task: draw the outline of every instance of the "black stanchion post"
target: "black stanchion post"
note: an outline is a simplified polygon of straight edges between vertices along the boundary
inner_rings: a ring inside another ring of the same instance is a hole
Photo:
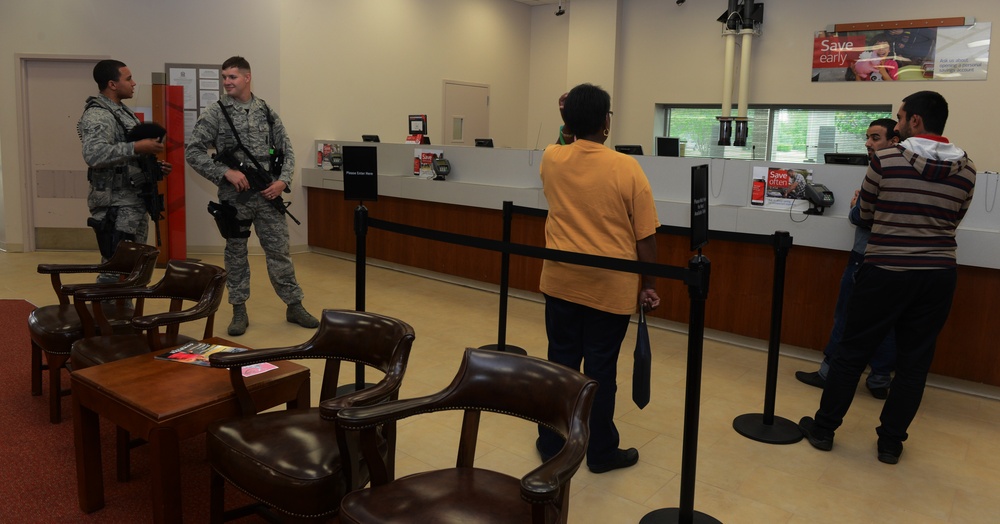
[[[696,475],[698,432],[700,413],[700,399],[705,313],[705,303],[708,292],[710,269],[710,261],[699,252],[689,263],[689,268],[696,277],[688,285],[690,300],[690,316],[688,338],[688,359],[687,366],[681,476],[680,503],[678,508],[665,508],[648,513],[640,520],[640,524],[722,524],[718,520],[706,514],[694,510],[694,499]]]
[[[357,311],[365,311],[366,279],[366,239],[368,227],[368,209],[360,201],[354,213],[354,226],[356,238],[356,289],[355,298]],[[360,390],[370,385],[365,383],[365,370],[363,364],[355,364],[355,383],[342,386],[337,391],[337,396],[347,393]]]
[[[788,252],[792,244],[792,238],[787,231],[776,231],[773,237],[775,258],[770,330],[765,389],[764,414],[755,413],[740,415],[734,419],[733,426],[736,431],[745,437],[762,442],[774,444],[789,444],[798,442],[803,438],[797,424],[790,420],[774,416],[777,375],[780,346],[783,309],[783,296],[786,264]]]
[[[488,349],[524,355],[528,354],[521,347],[506,345],[506,328],[509,288],[510,252],[503,251],[501,257],[500,296],[498,327],[498,343],[481,346],[479,349]],[[511,234],[513,214],[513,201],[503,201],[503,225],[502,240],[506,246],[511,240]]]

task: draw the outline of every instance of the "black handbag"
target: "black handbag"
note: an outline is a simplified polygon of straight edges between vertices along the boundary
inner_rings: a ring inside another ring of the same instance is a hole
[[[643,306],[640,307],[638,326],[634,356],[633,379],[633,386],[632,397],[635,404],[641,409],[648,404],[650,397],[651,355],[649,336]]]

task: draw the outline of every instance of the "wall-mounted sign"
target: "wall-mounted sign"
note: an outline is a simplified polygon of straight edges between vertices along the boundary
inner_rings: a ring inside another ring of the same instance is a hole
[[[877,23],[873,24],[855,24],[859,26],[881,26],[876,29],[844,31],[820,31],[815,34],[813,46],[812,82],[870,81],[983,80],[987,78],[991,23],[981,23],[944,27],[892,27],[903,23]]]

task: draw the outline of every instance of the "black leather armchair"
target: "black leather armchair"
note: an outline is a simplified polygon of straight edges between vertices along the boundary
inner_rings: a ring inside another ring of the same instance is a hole
[[[371,488],[350,492],[341,500],[340,523],[377,523],[402,522],[446,524],[463,522],[490,523],[540,523],[567,522],[570,481],[585,457],[589,435],[588,420],[598,382],[568,368],[541,359],[487,350],[467,349],[456,377],[446,389],[434,395],[371,406],[341,409],[336,418],[344,431],[360,431],[361,446],[371,474]],[[412,416],[443,410],[464,410],[456,467],[414,474],[395,480],[391,469],[381,460],[373,428]],[[494,471],[476,468],[474,463],[480,416],[483,411],[499,413],[546,425],[567,439],[559,453],[519,479]]]
[[[336,413],[344,407],[372,405],[397,398],[414,337],[413,329],[403,321],[367,312],[327,310],[322,314],[317,332],[309,341],[294,347],[252,350],[244,353],[210,355],[210,365],[229,369],[231,378],[241,404],[242,418],[215,422],[207,429],[207,449],[212,471],[210,494],[211,522],[220,522],[255,512],[298,519],[322,519],[337,513],[342,495],[368,482],[367,468],[361,460],[355,436],[338,431],[335,421]],[[242,366],[273,360],[325,359],[320,408],[290,410],[257,414],[239,371]],[[367,388],[335,397],[341,361],[352,362],[376,369],[385,374],[379,382]],[[391,422],[372,431],[380,457],[392,468],[395,448],[395,426]],[[226,480],[261,503],[225,512],[224,489]]]
[[[29,315],[28,322],[31,339],[31,373],[32,395],[42,395],[42,374],[47,369],[49,377],[49,400],[50,422],[55,423],[61,422],[61,397],[70,392],[61,388],[61,371],[69,361],[72,344],[84,336],[83,323],[72,300],[74,293],[87,288],[124,289],[146,286],[151,279],[159,252],[155,247],[127,241],[120,243],[115,253],[107,262],[100,264],[40,264],[36,270],[49,276],[59,304],[38,307]],[[130,320],[134,311],[123,301],[101,304],[100,308],[108,322],[108,328],[114,332],[125,333],[132,331]],[[121,281],[108,283],[97,283],[93,282],[65,284],[61,281],[65,274],[90,274],[107,273],[121,276]]]

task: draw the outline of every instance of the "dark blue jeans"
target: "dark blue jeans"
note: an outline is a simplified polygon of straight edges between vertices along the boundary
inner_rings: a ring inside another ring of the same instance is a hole
[[[587,464],[602,464],[614,459],[620,440],[618,431],[613,420],[615,407],[617,363],[621,345],[628,328],[630,316],[609,313],[545,295],[545,320],[548,343],[548,360],[561,364],[578,371],[583,367],[583,373],[599,383],[590,417],[590,437],[587,456]],[[544,427],[539,426],[540,450],[547,455],[553,455],[561,449],[564,441],[561,436]]]
[[[819,427],[832,432],[840,426],[853,400],[860,377],[876,348],[890,330],[895,328],[898,342],[895,374],[880,417],[881,425],[876,429],[879,436],[897,442],[906,440],[908,427],[914,418],[921,402],[927,375],[933,359],[936,340],[947,319],[953,299],[957,275],[956,269],[893,271],[863,264],[857,274],[856,285],[849,301],[844,335],[830,364],[830,371],[815,419]]]
[[[855,284],[855,276],[864,259],[864,255],[851,250],[848,263],[842,276],[838,298],[835,308],[834,324],[827,344],[824,350],[824,360],[819,371],[821,377],[826,378],[828,374],[829,364],[836,351],[842,337],[847,314],[847,305]],[[871,370],[867,380],[868,386],[875,388],[888,387],[890,382],[896,355],[896,343],[895,330],[891,328],[887,335],[875,351],[870,362]]]

